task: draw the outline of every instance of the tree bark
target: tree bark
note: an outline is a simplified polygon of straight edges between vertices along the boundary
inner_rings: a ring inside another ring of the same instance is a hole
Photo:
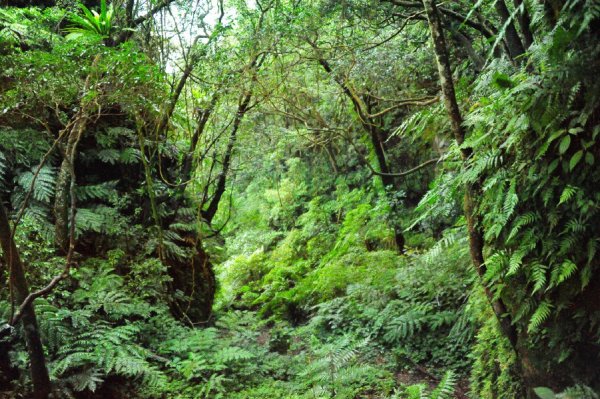
[[[533,44],[534,39],[533,34],[531,30],[531,20],[525,3],[521,0],[514,0],[514,4],[515,8],[523,7],[522,12],[519,13],[519,23],[523,36],[523,44],[526,50]]]
[[[385,150],[383,142],[381,138],[381,130],[371,124],[370,129],[370,136],[381,174],[379,174],[386,195],[390,206],[390,216],[394,219],[391,224],[392,224],[394,232],[394,240],[398,250],[401,254],[405,252],[405,238],[401,228],[396,221],[398,218],[399,204],[396,197],[394,199],[394,177],[389,168],[385,154]]]
[[[27,349],[30,361],[30,373],[33,386],[34,387],[33,398],[38,399],[45,399],[50,392],[51,386],[48,372],[46,366],[43,346],[40,338],[36,315],[33,304],[29,304],[23,311],[22,320],[23,327]],[[29,294],[29,289],[25,275],[25,271],[18,250],[14,241],[7,214],[4,206],[0,203],[0,243],[2,248],[4,260],[9,269],[10,280],[10,284],[14,292],[14,298],[18,304],[23,303]]]
[[[451,123],[452,132],[458,145],[462,146],[465,139],[465,131],[462,125],[462,118],[456,98],[450,65],[449,57],[438,12],[434,0],[423,0],[433,41],[441,88],[447,113]],[[483,253],[484,240],[481,222],[476,211],[476,198],[481,197],[481,183],[469,184],[465,187],[464,206],[464,211],[467,224],[471,258],[478,274],[481,278],[485,275],[486,269]],[[511,320],[505,305],[501,299],[495,299],[490,289],[484,284],[485,293],[499,322],[502,332],[508,339],[515,350],[517,346],[517,331]],[[472,155],[472,148],[461,147],[461,155],[465,164]]]
[[[207,208],[202,213],[204,220],[209,224],[211,224],[217,211],[221,199],[225,191],[227,178],[231,162],[233,151],[237,137],[237,133],[242,120],[247,112],[252,97],[252,93],[250,90],[248,93],[244,94],[238,106],[235,118],[233,122],[222,164],[222,168],[217,180],[215,191]]]
[[[69,162],[65,157],[61,164],[55,184],[55,198],[53,206],[55,221],[54,225],[55,235],[55,243],[61,253],[66,254],[67,252],[68,240],[68,197],[69,191],[68,189],[70,182]]]
[[[163,113],[161,118],[156,128],[158,138],[161,137],[164,133],[168,125],[174,111],[179,98],[191,73],[193,69],[193,63],[188,63],[185,68],[182,75],[179,80],[172,94],[166,109]]]
[[[60,167],[55,186],[55,198],[53,206],[55,221],[55,242],[60,251],[64,254],[68,254],[69,240],[69,218],[68,216],[71,175],[76,157],[77,145],[87,126],[88,118],[85,114],[89,110],[83,105],[82,110],[77,113],[71,126],[67,128],[67,143],[64,150],[63,160]]]
[[[59,136],[65,135],[67,141],[64,151],[63,158],[55,186],[55,198],[53,206],[55,218],[55,241],[59,249],[66,255],[69,251],[69,242],[68,215],[71,174],[74,173],[77,146],[87,127],[89,122],[89,117],[98,105],[94,102],[85,100],[85,97],[90,87],[93,72],[100,59],[100,55],[97,55],[92,62],[92,70],[85,80],[78,110],[69,123],[60,133]]]
[[[509,11],[504,0],[496,0],[495,5],[496,10],[499,16],[502,23],[502,26],[506,25],[505,35],[506,41],[511,59],[515,60],[525,52],[525,50],[517,31],[515,25],[511,19],[511,16]]]

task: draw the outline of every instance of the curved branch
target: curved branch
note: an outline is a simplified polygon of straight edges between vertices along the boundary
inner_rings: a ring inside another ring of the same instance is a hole
[[[466,16],[447,8],[443,8],[438,6],[438,11],[447,16],[461,22],[465,25],[470,27],[480,32],[487,38],[493,37],[496,34],[486,26],[484,24],[474,21]],[[423,4],[421,2],[400,0],[383,0],[396,6],[400,6],[410,8],[423,8]]]
[[[423,162],[423,163],[412,168],[406,171],[398,173],[384,173],[376,171],[367,161],[367,166],[373,174],[380,176],[397,177],[404,177],[414,173],[429,165],[440,162],[443,158],[436,158]]]
[[[439,101],[439,96],[435,96],[437,97],[429,98],[411,99],[399,101],[398,103],[388,108],[374,114],[369,114],[368,117],[371,118],[375,118],[383,115],[393,110],[401,107],[410,105],[423,106],[429,105]]]

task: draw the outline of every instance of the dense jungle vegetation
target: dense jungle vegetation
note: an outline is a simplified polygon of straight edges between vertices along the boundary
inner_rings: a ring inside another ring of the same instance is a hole
[[[409,399],[484,398],[599,398],[600,379],[600,1],[593,0],[0,0],[0,398],[211,398],[254,399],[382,398]]]

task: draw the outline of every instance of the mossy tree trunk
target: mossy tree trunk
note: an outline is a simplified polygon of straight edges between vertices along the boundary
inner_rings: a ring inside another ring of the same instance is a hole
[[[33,304],[29,303],[23,310],[21,318],[27,350],[29,355],[31,379],[34,390],[32,398],[37,399],[43,399],[47,398],[51,388],[49,376],[46,366],[44,351],[39,332],[35,310]],[[26,280],[24,267],[14,240],[5,208],[0,203],[0,243],[2,248],[4,261],[9,269],[9,282],[14,294],[14,299],[18,305],[24,303],[29,294],[29,288]]]

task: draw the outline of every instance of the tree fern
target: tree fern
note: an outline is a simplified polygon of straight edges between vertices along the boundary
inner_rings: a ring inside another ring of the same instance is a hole
[[[114,207],[102,205],[97,205],[93,207],[84,207],[77,209],[76,218],[76,233],[81,234],[87,232],[92,232],[110,235],[120,232],[125,221]]]
[[[113,149],[111,148],[109,149],[103,149],[97,152],[96,156],[103,162],[111,165],[115,165],[121,158],[121,151],[117,149]]]

